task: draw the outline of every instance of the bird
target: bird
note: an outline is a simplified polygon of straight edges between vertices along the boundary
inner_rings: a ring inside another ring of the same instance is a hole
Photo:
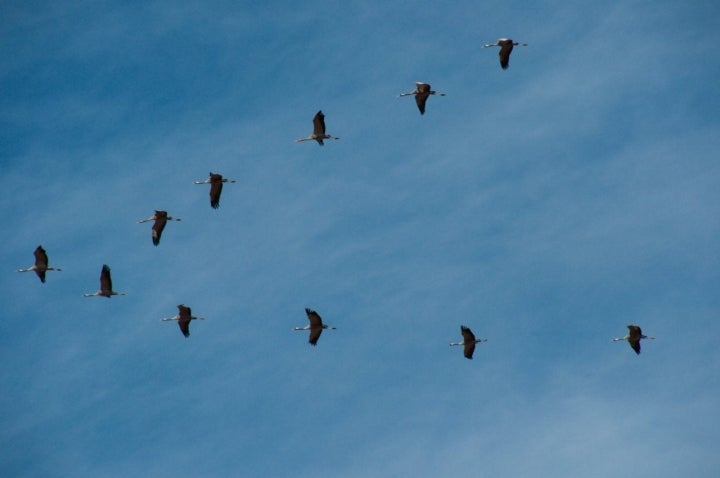
[[[316,113],[313,119],[313,133],[309,136],[305,138],[301,138],[294,140],[297,142],[301,142],[311,140],[316,140],[320,146],[324,146],[324,139],[333,139],[337,140],[341,138],[326,134],[325,116],[321,110]]]
[[[154,245],[157,246],[159,245],[161,236],[166,224],[167,220],[181,221],[181,218],[174,218],[168,215],[167,211],[161,210],[155,210],[154,214],[149,218],[137,221],[139,224],[154,220],[155,221],[152,228],[152,240]]]
[[[476,339],[471,329],[461,324],[461,333],[463,337],[463,341],[459,342],[452,342],[448,345],[452,346],[456,346],[460,345],[464,346],[464,356],[468,359],[472,359],[475,348],[476,343],[486,342],[488,339]]]
[[[509,58],[514,46],[527,46],[527,43],[521,43],[515,42],[511,39],[507,38],[501,38],[496,41],[496,43],[483,45],[483,48],[491,47],[496,46],[500,46],[499,56],[502,69],[507,69],[509,66]]]
[[[623,337],[619,337],[611,339],[614,342],[623,340],[627,340],[633,350],[639,355],[641,352],[641,345],[640,343],[641,339],[655,339],[655,337],[643,335],[640,327],[636,325],[626,325],[629,330],[628,334]]]
[[[101,296],[108,298],[114,295],[127,295],[123,292],[117,292],[113,290],[112,283],[110,268],[109,266],[104,264],[102,267],[100,278],[100,289],[94,293],[87,293],[83,294],[84,297]]]
[[[205,317],[198,317],[192,316],[191,308],[186,306],[180,303],[177,307],[179,312],[175,316],[168,318],[162,318],[161,321],[168,321],[177,320],[180,329],[182,333],[186,338],[190,336],[189,329],[189,325],[192,320],[205,320]]]
[[[17,272],[24,272],[35,271],[36,274],[40,279],[42,283],[46,283],[46,271],[52,270],[53,271],[61,271],[62,269],[57,267],[53,267],[48,265],[48,257],[44,248],[40,245],[34,250],[35,261],[34,265],[31,266],[26,269],[17,269]]]
[[[297,331],[304,330],[310,330],[309,340],[308,340],[311,345],[316,346],[323,329],[337,329],[333,327],[323,324],[321,317],[316,311],[306,308],[305,310],[310,323],[304,327],[295,327],[292,329]]]
[[[403,93],[399,94],[399,98],[400,97],[415,95],[415,99],[419,110],[422,116],[425,112],[425,105],[429,95],[445,96],[444,93],[437,92],[432,90],[430,85],[426,83],[420,82],[415,82],[416,88],[412,91],[407,93]]]
[[[211,184],[210,193],[210,203],[212,208],[215,209],[219,208],[219,204],[221,192],[222,192],[223,184],[226,182],[233,183],[237,182],[233,179],[223,178],[221,174],[210,172],[209,174],[209,178],[203,181],[195,181],[194,184]]]

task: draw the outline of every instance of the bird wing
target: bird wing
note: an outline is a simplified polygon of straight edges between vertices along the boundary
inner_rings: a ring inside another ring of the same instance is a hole
[[[178,318],[178,324],[181,331],[185,337],[189,337],[189,324],[191,320],[191,308],[190,308],[181,304],[177,306],[179,311]]]
[[[110,269],[108,265],[103,265],[101,272],[100,281],[100,287],[101,291],[106,292],[112,292],[112,281],[111,276]]]
[[[473,355],[476,345],[474,341],[470,342],[466,341],[464,347],[464,357],[468,359],[472,359]]]
[[[43,284],[46,280],[46,272],[48,264],[48,258],[46,253],[42,246],[38,246],[34,251],[35,261],[35,273],[40,279]]]
[[[471,329],[465,326],[461,326],[461,332],[463,337],[464,347],[464,356],[469,359],[472,359],[475,348],[475,337]]]
[[[499,52],[500,61],[502,69],[507,69],[509,65],[509,61],[510,55],[513,49],[513,44],[511,40],[503,43]]]
[[[641,350],[640,338],[636,339],[629,339],[628,341],[631,347],[636,353],[636,354],[640,354]]]
[[[210,195],[211,207],[215,209],[219,207],[220,196],[223,188],[222,176],[218,174],[212,174],[211,177],[211,182]]]
[[[471,329],[465,326],[461,326],[461,332],[463,336],[464,341],[467,342],[473,342],[475,341],[475,337]]]
[[[314,128],[313,133],[317,136],[324,136],[326,129],[324,118],[325,116],[320,109],[313,119],[313,124]]]
[[[314,346],[318,344],[317,343],[321,335],[323,329],[322,326],[318,326],[312,325],[310,331],[309,340],[308,340],[310,344]]]
[[[431,90],[431,85],[421,82],[416,82],[416,89],[418,93],[429,93]]]
[[[321,318],[319,314],[315,311],[311,309],[307,308],[306,309],[305,308],[306,312],[308,318],[310,322],[311,327],[313,327],[318,326],[322,328],[323,323]]]
[[[156,247],[159,244],[162,233],[166,225],[167,221],[167,214],[166,211],[163,215],[156,214],[156,218],[152,228],[152,237],[153,243]]]
[[[629,339],[632,340],[638,340],[642,337],[642,332],[640,327],[636,325],[628,325],[629,335]]]
[[[38,246],[35,250],[34,253],[35,261],[35,265],[38,266],[42,265],[47,266],[48,262],[48,257],[46,253],[46,252],[42,246]]]
[[[178,324],[180,329],[182,333],[185,337],[189,337],[190,333],[189,331],[189,327],[190,319],[181,317],[178,321]]]
[[[424,115],[426,102],[429,96],[429,92],[420,92],[418,88],[418,92],[415,96],[416,103],[418,108],[422,115],[423,113]]]

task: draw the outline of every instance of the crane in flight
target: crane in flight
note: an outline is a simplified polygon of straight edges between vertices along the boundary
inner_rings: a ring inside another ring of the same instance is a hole
[[[655,337],[649,336],[644,335],[640,327],[636,325],[627,325],[629,332],[623,337],[617,337],[612,339],[613,342],[627,340],[632,349],[639,355],[641,352],[641,345],[640,343],[641,339],[655,339]]]
[[[181,333],[187,338],[190,334],[189,329],[189,325],[192,320],[205,320],[205,317],[197,317],[193,316],[191,312],[191,308],[186,306],[182,304],[177,305],[178,310],[178,314],[172,317],[160,319],[163,321],[170,321],[177,320]]]
[[[416,87],[413,91],[399,94],[399,97],[414,95],[415,97],[416,103],[421,115],[424,115],[425,111],[425,107],[428,97],[431,95],[445,96],[444,93],[437,92],[431,89],[431,85],[426,83],[420,82],[415,82]]]
[[[313,119],[313,133],[309,136],[304,138],[300,138],[295,140],[297,142],[302,142],[310,140],[316,140],[320,146],[324,146],[324,139],[333,139],[337,140],[341,138],[326,134],[325,116],[321,110],[316,113]]]
[[[109,298],[114,295],[127,295],[123,292],[117,292],[113,290],[110,268],[108,265],[103,265],[102,268],[100,278],[100,289],[94,293],[87,293],[82,295],[85,297],[100,296],[104,297]]]
[[[464,356],[468,359],[472,359],[476,344],[487,341],[487,339],[476,339],[471,329],[461,324],[461,333],[463,337],[463,340],[459,342],[452,342],[448,345],[453,346],[464,346]]]
[[[161,236],[164,229],[166,225],[167,221],[181,221],[181,219],[172,217],[168,215],[167,211],[161,210],[155,210],[154,214],[149,218],[137,221],[139,224],[144,223],[150,221],[154,221],[152,228],[152,240],[154,245],[157,246],[159,245]]]
[[[323,329],[336,329],[336,327],[329,326],[323,322],[320,316],[316,311],[307,308],[305,309],[309,322],[309,324],[303,327],[295,327],[292,329],[297,331],[306,330],[310,330],[309,340],[308,340],[311,345],[316,346]]]
[[[203,181],[196,181],[193,183],[197,185],[204,184],[210,184],[210,203],[212,208],[215,209],[219,208],[220,202],[220,198],[223,186],[223,183],[229,182],[230,183],[235,183],[236,181],[232,179],[223,178],[222,174],[210,172],[208,178]]]
[[[482,46],[485,48],[496,46],[500,46],[499,56],[501,68],[506,70],[509,66],[510,55],[515,45],[516,46],[527,46],[527,43],[521,43],[515,42],[511,39],[507,38],[499,38],[495,43],[491,44],[486,44]]]
[[[40,245],[34,250],[35,262],[32,266],[25,269],[17,269],[17,272],[27,272],[34,271],[43,284],[46,282],[46,271],[61,271],[62,269],[50,266],[49,263],[47,254],[44,248]]]

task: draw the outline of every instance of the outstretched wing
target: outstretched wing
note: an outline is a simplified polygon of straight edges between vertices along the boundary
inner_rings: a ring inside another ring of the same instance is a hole
[[[417,106],[421,114],[424,114],[426,102],[430,94],[431,88],[429,84],[418,82],[416,82],[416,91],[415,98]]]
[[[312,326],[310,330],[309,340],[308,340],[311,345],[316,346],[319,339],[321,335],[323,330],[321,326]]]
[[[189,337],[190,333],[189,332],[189,324],[191,320],[191,309],[183,305],[178,305],[179,314],[178,323],[180,329],[182,333],[185,337]]]
[[[311,327],[317,326],[322,327],[323,324],[320,315],[315,311],[311,309],[307,308],[306,309],[305,308],[306,312],[308,318],[310,322]]]
[[[475,342],[466,342],[464,346],[464,357],[468,359],[472,359],[473,358],[473,354],[476,346]]]
[[[182,318],[178,320],[178,324],[180,329],[182,333],[185,337],[189,337],[190,333],[189,330],[189,326],[190,320],[183,320]]]
[[[310,323],[310,328],[309,343],[312,345],[316,345],[322,333],[323,327],[322,320],[320,316],[316,311],[306,308],[306,312],[308,319]]]
[[[162,233],[166,225],[167,221],[167,211],[156,211],[155,216],[155,221],[152,228],[152,237],[153,243],[156,247],[159,244]]]
[[[461,332],[463,336],[464,346],[464,356],[468,359],[472,359],[475,348],[475,337],[471,329],[465,326],[461,326]]]
[[[502,43],[499,53],[500,62],[502,69],[507,69],[509,66],[509,61],[510,55],[513,49],[513,44],[512,40],[508,40],[503,42]]]
[[[629,340],[639,340],[642,336],[642,332],[640,327],[636,325],[628,325],[627,327],[629,331]]]
[[[465,326],[461,326],[461,333],[465,342],[471,341],[475,342],[475,337],[471,329]]]
[[[223,181],[222,175],[218,174],[212,174],[210,179],[211,179],[210,197],[211,207],[215,209],[219,208],[220,198],[223,186]]]
[[[46,272],[48,264],[48,258],[46,252],[42,246],[38,246],[34,251],[35,261],[35,273],[40,279],[43,284],[46,280]]]
[[[317,141],[319,145],[324,146],[324,138],[326,135],[326,128],[324,118],[325,116],[320,109],[313,119],[313,138]]]
[[[101,272],[100,281],[100,290],[103,292],[110,292],[113,290],[112,286],[112,282],[110,269],[108,265],[103,265]]]
[[[326,116],[320,111],[322,110],[318,111],[313,119],[313,124],[314,128],[313,131],[314,135],[319,136],[324,136],[326,129],[324,117]]]
[[[35,250],[34,253],[35,261],[35,265],[38,266],[42,265],[47,266],[48,262],[48,257],[46,253],[46,252],[42,246],[38,246]]]
[[[421,114],[424,114],[425,110],[426,102],[429,96],[429,93],[417,93],[415,96],[416,103],[419,110]]]

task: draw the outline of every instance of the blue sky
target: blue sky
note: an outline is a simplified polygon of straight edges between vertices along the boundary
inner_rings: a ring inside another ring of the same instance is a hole
[[[0,371],[0,475],[17,477],[394,476],[710,477],[720,469],[719,265],[720,102],[715,91],[720,72],[719,8],[708,2],[597,2],[588,7],[566,2],[264,2],[261,7],[237,2],[156,2],[131,4],[110,2],[4,2],[0,19],[0,206],[2,213]],[[314,308],[337,330],[325,331],[315,349],[292,327],[306,325],[304,307]],[[47,283],[13,270],[29,266],[39,243],[62,272],[49,272]],[[207,186],[193,186],[213,170],[238,181],[224,187],[220,210],[210,209]],[[656,337],[636,356],[626,344],[609,342],[634,322]],[[150,225],[135,222],[162,208],[183,221],[169,223],[157,248],[151,244]],[[313,115],[323,109],[329,133],[342,137],[323,146],[292,141],[311,133]],[[174,315],[180,302],[208,320],[192,323],[190,339],[159,318]],[[486,339],[471,362],[447,342],[460,340],[461,323]],[[396,98],[419,80],[448,95],[430,98],[422,117],[411,98]],[[480,48],[502,36],[530,44],[513,52],[508,71],[500,70],[496,49]],[[92,298],[103,263],[112,267],[114,286],[127,297]]]

